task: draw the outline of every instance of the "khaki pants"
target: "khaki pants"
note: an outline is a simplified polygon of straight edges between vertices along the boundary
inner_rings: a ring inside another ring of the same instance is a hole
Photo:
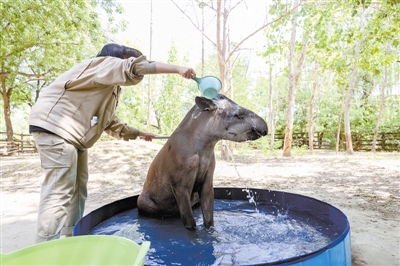
[[[59,136],[52,134],[33,132],[32,134],[37,146],[40,156],[41,164],[45,174],[44,181],[41,188],[41,192],[37,226],[36,243],[59,238],[61,234],[70,235],[75,225],[83,215],[85,203],[87,196],[88,166],[88,152],[79,150]]]

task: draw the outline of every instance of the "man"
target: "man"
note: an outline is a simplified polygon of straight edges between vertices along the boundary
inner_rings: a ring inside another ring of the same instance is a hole
[[[152,133],[139,130],[122,123],[115,114],[119,96],[121,92],[121,86],[129,86],[138,84],[146,74],[179,74],[185,78],[189,79],[196,76],[195,71],[191,68],[147,60],[139,50],[112,43],[104,46],[97,57],[85,61],[75,66],[60,76],[43,91],[32,109],[29,120],[30,130],[37,145],[45,175],[41,190],[36,239],[36,243],[59,238],[61,234],[70,236],[75,225],[83,215],[87,193],[88,169],[88,149],[99,139],[103,131],[116,138],[125,140],[136,139],[139,135],[147,141],[151,141],[156,135]]]

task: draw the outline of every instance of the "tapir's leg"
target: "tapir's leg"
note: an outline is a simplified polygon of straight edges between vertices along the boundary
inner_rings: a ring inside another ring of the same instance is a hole
[[[190,230],[194,230],[196,227],[195,219],[193,214],[191,198],[196,177],[198,170],[199,160],[199,156],[197,154],[185,159],[184,167],[179,171],[176,171],[171,179],[173,183],[172,186],[173,192],[179,211],[180,215],[185,227]]]
[[[200,202],[199,195],[196,191],[195,193],[192,193],[191,199],[191,203],[192,209],[196,208],[200,206]]]
[[[206,228],[208,228],[214,224],[213,218],[214,200],[213,178],[215,166],[215,156],[211,161],[209,168],[206,174],[205,179],[199,194],[201,207],[203,216],[203,223]]]
[[[205,187],[203,186],[201,198],[200,202],[203,216],[203,223],[206,228],[208,228],[214,224],[213,218],[214,200],[214,191],[212,186],[210,187]]]
[[[139,195],[137,203],[139,212],[145,213],[153,215],[159,214],[159,210],[158,207],[151,198],[149,194],[147,192],[143,192]]]
[[[175,188],[175,196],[179,210],[181,218],[185,227],[190,230],[194,230],[196,227],[196,225],[192,209],[191,202],[190,197],[191,199],[191,192],[188,188],[183,186],[178,186],[180,187]]]

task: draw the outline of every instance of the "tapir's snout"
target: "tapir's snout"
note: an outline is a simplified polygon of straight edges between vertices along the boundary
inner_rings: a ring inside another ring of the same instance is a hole
[[[268,128],[266,122],[261,118],[259,118],[259,120],[253,127],[251,131],[251,132],[248,133],[248,139],[251,140],[255,140],[267,135],[268,133]]]
[[[265,129],[259,130],[255,129],[257,133],[258,133],[260,137],[265,136],[267,135],[268,131],[267,126]]]

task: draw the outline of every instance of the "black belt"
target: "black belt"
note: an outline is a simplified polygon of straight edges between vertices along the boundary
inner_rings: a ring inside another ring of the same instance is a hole
[[[54,134],[54,133],[50,131],[43,128],[37,126],[29,125],[29,133],[36,132],[41,132],[50,134]]]

